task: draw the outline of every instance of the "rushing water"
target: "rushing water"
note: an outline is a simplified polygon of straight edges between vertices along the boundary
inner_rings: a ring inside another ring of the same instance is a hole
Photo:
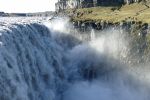
[[[81,34],[76,31],[69,31],[71,25],[61,20],[52,22],[48,22],[44,19],[40,19],[14,18],[6,18],[1,20],[0,25],[0,100],[150,100],[150,95],[149,82],[150,84],[149,66],[143,65],[136,66],[132,66],[126,61],[124,60],[128,58],[128,44],[127,37],[122,34],[121,35],[119,30],[110,29],[106,31],[100,33],[95,33],[93,29],[88,37],[91,37],[90,41],[85,42],[82,34]],[[100,34],[98,36],[95,34]]]

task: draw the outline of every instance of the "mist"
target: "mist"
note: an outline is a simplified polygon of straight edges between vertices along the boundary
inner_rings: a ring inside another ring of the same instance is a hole
[[[56,20],[51,23],[44,19],[21,19],[15,18],[10,20],[10,19],[5,18],[1,20],[0,39],[0,83],[0,99],[5,100],[150,100],[150,85],[149,63],[143,61],[142,63],[138,62],[138,58],[134,56],[132,57],[131,49],[131,45],[132,41],[128,33],[118,28],[109,28],[102,31],[97,31],[91,28],[91,30],[85,33],[81,32],[76,29],[73,30],[72,24],[68,22],[70,20],[60,19]],[[137,64],[132,63],[133,57]],[[56,25],[59,23],[58,27]]]

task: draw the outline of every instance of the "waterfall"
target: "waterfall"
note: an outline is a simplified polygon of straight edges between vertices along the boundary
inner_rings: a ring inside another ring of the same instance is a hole
[[[93,29],[91,32],[91,41],[86,42],[81,40],[77,38],[72,34],[64,33],[67,31],[58,28],[52,29],[54,22],[49,26],[47,21],[45,25],[45,19],[35,19],[31,21],[31,19],[20,19],[16,18],[10,21],[7,17],[5,20],[1,20],[0,25],[0,100],[102,100],[150,100],[149,92],[150,94],[149,83],[149,68],[145,65],[139,65],[139,67],[129,66],[131,65],[127,63],[123,63],[120,58],[117,57],[118,53],[126,55],[124,47],[128,49],[127,40],[120,39],[119,41],[121,44],[118,49],[118,30],[114,33],[110,32],[113,30],[104,31],[108,34],[105,34],[99,37],[98,38]]]
[[[63,64],[65,59],[64,58],[65,50],[52,38],[51,33],[47,27],[39,23],[21,23],[13,24],[15,23],[8,25],[3,25],[3,29],[0,32],[2,35],[0,36],[0,40],[3,45],[0,46],[0,63],[1,61],[0,68],[0,99],[3,100],[55,100],[59,99],[59,95],[54,95],[59,92],[61,93],[63,85],[65,82],[65,73]]]
[[[93,28],[91,31],[91,40],[95,40],[95,32]]]

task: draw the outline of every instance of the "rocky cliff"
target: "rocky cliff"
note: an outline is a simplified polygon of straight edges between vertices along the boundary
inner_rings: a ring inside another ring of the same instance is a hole
[[[150,0],[58,0],[58,1],[55,6],[56,6],[56,11],[62,11],[66,9],[73,8],[86,8],[100,6],[117,6],[125,4],[128,4],[140,2],[145,2],[145,3],[149,1]]]
[[[130,46],[132,47],[129,52],[135,56],[131,56],[132,62],[134,62],[134,59],[132,58],[136,58],[140,59],[137,61],[142,62],[143,60],[145,61],[149,61],[146,59],[149,59],[150,55],[150,16],[150,3],[141,1],[143,2],[137,3],[135,3],[128,5],[109,7],[102,6],[89,8],[84,8],[73,10],[67,10],[66,12],[71,18],[71,22],[73,22],[75,28],[76,28],[80,31],[87,34],[92,29],[94,29],[96,31],[105,31],[112,28],[115,29],[120,30],[120,33],[122,33],[122,31],[124,31],[123,33],[126,33],[130,39]],[[136,61],[135,64],[137,63]]]

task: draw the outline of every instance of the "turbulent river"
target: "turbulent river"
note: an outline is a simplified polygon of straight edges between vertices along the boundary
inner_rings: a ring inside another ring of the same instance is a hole
[[[0,21],[0,100],[150,100],[150,71],[148,63],[132,65],[128,60],[128,53],[129,49],[127,37],[119,30],[111,29],[111,28],[102,32],[96,32],[92,30],[88,33],[89,39],[87,42],[84,38],[86,36],[80,33],[75,30],[72,30],[72,26],[65,21],[59,19],[50,22],[43,18],[1,18]]]

